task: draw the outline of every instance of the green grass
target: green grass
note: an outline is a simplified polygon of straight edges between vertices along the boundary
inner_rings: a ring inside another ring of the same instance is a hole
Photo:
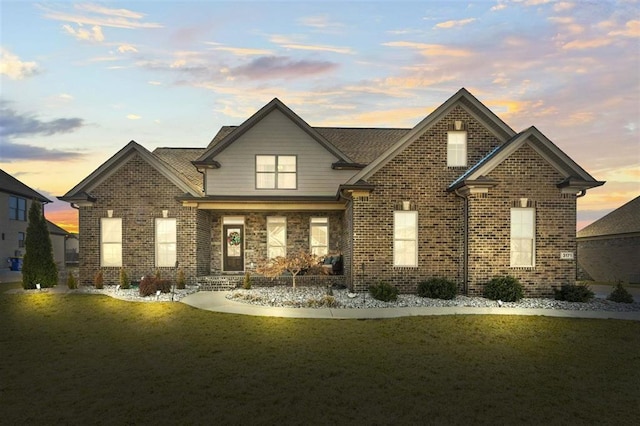
[[[359,321],[267,318],[222,314],[199,310],[180,303],[131,303],[103,296],[74,294],[0,294],[0,423],[9,424],[441,424],[631,424],[637,421],[640,397],[640,322],[513,316],[441,316]]]

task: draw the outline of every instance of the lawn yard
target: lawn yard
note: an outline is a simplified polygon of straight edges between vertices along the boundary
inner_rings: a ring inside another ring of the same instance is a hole
[[[640,322],[516,316],[444,316],[362,321],[264,318],[222,314],[199,310],[180,303],[131,303],[93,294],[0,294],[0,424],[453,424],[633,424],[640,413]]]

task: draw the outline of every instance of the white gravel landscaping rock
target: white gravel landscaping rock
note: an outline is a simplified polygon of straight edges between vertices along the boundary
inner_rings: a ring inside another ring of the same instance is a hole
[[[199,290],[199,286],[188,286],[184,289],[175,289],[173,293],[162,293],[158,296],[154,295],[144,297],[140,296],[138,288],[122,289],[116,289],[116,286],[106,286],[102,289],[97,289],[93,287],[83,286],[75,290],[68,290],[68,292],[72,292],[94,294],[101,294],[123,300],[139,302],[168,302],[181,300],[182,298]]]

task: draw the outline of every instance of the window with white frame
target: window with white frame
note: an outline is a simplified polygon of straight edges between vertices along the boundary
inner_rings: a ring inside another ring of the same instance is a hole
[[[9,196],[9,219],[12,220],[27,221],[26,210],[26,199],[19,197],[13,196]]]
[[[447,154],[447,163],[448,167],[467,167],[467,131],[448,131]]]
[[[104,267],[122,267],[122,218],[102,218],[100,225],[101,266]]]
[[[267,217],[267,257],[270,259],[280,256],[286,256],[286,217]]]
[[[418,232],[418,211],[394,211],[394,239],[393,256],[394,266],[399,267],[413,267],[417,266],[418,250],[417,238]]]
[[[297,189],[297,157],[294,155],[256,155],[256,189]]]
[[[328,253],[329,238],[328,217],[312,217],[310,220],[310,250],[313,255],[320,256],[326,256]]]
[[[177,259],[177,224],[175,218],[156,218],[155,223],[155,249],[156,267],[174,267]]]
[[[510,267],[535,267],[535,208],[511,208],[510,219]]]

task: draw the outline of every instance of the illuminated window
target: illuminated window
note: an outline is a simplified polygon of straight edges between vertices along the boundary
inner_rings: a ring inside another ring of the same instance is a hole
[[[122,267],[122,218],[102,218],[101,221],[100,237],[101,253],[101,267]]]
[[[290,155],[256,155],[256,189],[297,189],[297,157]]]
[[[9,196],[9,219],[12,220],[26,221],[26,199],[14,196]]]
[[[310,249],[311,253],[317,256],[326,256],[328,253],[329,231],[328,226],[328,218],[324,217],[313,217],[310,221]]]
[[[267,217],[267,257],[270,259],[281,256],[286,256],[286,217]]]
[[[450,167],[467,167],[467,131],[448,131],[447,156],[447,165]]]
[[[535,267],[535,208],[511,208],[510,255],[510,267]]]
[[[417,241],[418,215],[417,211],[394,211],[394,245],[393,249],[394,261],[394,266],[399,267],[413,267],[417,266]]]
[[[175,218],[156,218],[155,223],[156,236],[155,240],[156,266],[159,267],[174,267],[177,259],[177,227]]]

